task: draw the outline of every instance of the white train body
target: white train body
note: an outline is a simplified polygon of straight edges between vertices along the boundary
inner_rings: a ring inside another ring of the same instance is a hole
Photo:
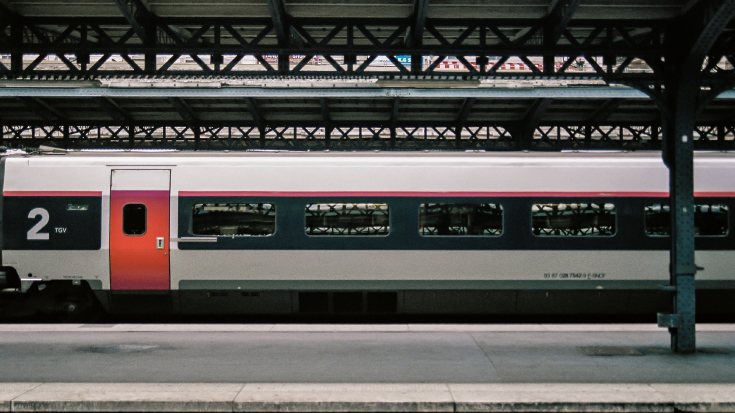
[[[603,297],[607,290],[628,301],[635,291],[645,291],[659,298],[665,296],[660,287],[668,284],[669,237],[651,234],[648,220],[668,204],[668,171],[657,154],[587,153],[522,154],[472,153],[213,153],[75,152],[62,155],[10,155],[4,161],[2,266],[17,276],[21,290],[62,282],[88,286],[110,311],[127,311],[130,297],[144,297],[144,311],[219,312],[371,312],[437,313],[450,312],[531,313],[544,310],[532,301],[556,291],[576,292],[575,297]],[[728,210],[735,207],[735,158],[728,154],[702,153],[695,160],[695,196],[705,218],[714,211],[725,227],[697,238],[697,287],[703,290],[735,290],[735,242]],[[442,213],[460,215],[457,208],[471,208],[474,220],[480,205],[494,215],[477,234],[468,234],[470,224],[452,224],[442,231],[427,223]],[[211,216],[233,217],[246,209],[259,218],[244,234],[220,226],[219,233],[211,233]],[[561,228],[574,211],[584,212],[590,227]],[[343,223],[359,214],[369,225]],[[562,301],[553,303],[551,312],[565,312]],[[539,215],[544,208],[554,211],[550,218]],[[259,224],[264,233],[246,233]],[[207,230],[200,229],[206,211]],[[570,312],[586,312],[572,305]]]

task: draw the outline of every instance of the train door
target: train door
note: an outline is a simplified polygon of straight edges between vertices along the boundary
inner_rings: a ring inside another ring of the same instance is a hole
[[[131,291],[136,290],[170,290],[169,244],[170,170],[113,170],[111,177],[110,210],[110,259],[111,289]]]

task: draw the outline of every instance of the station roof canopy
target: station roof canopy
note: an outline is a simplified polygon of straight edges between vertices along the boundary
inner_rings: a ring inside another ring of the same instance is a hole
[[[711,2],[703,0],[241,0],[0,0],[0,19],[5,35],[0,40],[0,53],[16,57],[0,66],[0,77],[21,78],[68,75],[83,79],[111,76],[265,76],[408,77],[417,78],[442,76],[470,78],[525,77],[599,78],[609,81],[638,80],[650,83],[662,76],[660,68],[667,47],[673,51],[679,41],[671,40],[709,15]],[[729,46],[714,50],[709,70],[729,68]]]
[[[593,124],[622,125],[648,125],[661,123],[661,112],[647,95],[632,88],[603,86],[525,87],[521,84],[510,84],[516,87],[478,87],[474,82],[470,88],[461,81],[443,82],[443,88],[413,88],[399,82],[373,83],[289,82],[266,82],[258,86],[229,87],[216,83],[121,82],[99,87],[69,88],[70,84],[62,82],[29,82],[26,88],[0,88],[0,112],[7,123],[43,124],[55,119],[59,123],[110,125],[121,119],[139,125],[168,125],[185,124],[188,117],[203,125],[255,125],[259,121],[272,126],[373,126],[396,124],[402,126],[456,126],[458,122],[469,125],[513,124],[534,118],[534,122],[545,125],[580,125]],[[702,124],[725,124],[735,117],[735,93],[727,92],[707,106],[699,119]],[[40,87],[54,84],[68,87]]]
[[[367,134],[393,143],[401,136],[454,140],[453,149],[549,149],[537,142],[581,138],[589,148],[595,139],[604,142],[615,133],[618,144],[609,147],[660,148],[661,106],[668,75],[680,49],[689,52],[723,2],[698,0],[59,0],[0,0],[0,80],[0,115],[4,142],[22,145],[25,139],[70,139],[75,133],[85,139],[90,129],[108,128],[104,139],[151,139],[164,147],[167,139],[153,134],[180,127],[173,141],[199,140],[212,131],[255,130],[241,135],[264,148],[266,139],[284,137],[287,130],[308,140],[318,134],[328,149],[330,139],[351,139],[349,128],[370,128]],[[697,120],[698,148],[731,149],[735,140],[735,98],[714,96],[735,86],[735,73],[731,59],[735,54],[735,29],[731,22],[706,35],[716,39],[705,55],[697,81],[703,99]],[[478,136],[477,128],[486,128],[483,136],[509,140],[502,145],[487,142],[466,146],[461,140]],[[72,81],[103,83],[63,90]],[[384,82],[370,85],[327,85],[331,82]],[[315,82],[310,84],[269,85],[271,81]],[[579,147],[577,142],[551,145],[554,149]],[[530,87],[501,82],[541,82]],[[571,82],[551,87],[543,82]]]
[[[20,81],[0,83],[0,120],[4,126],[4,143],[11,146],[35,146],[52,141],[64,141],[66,146],[87,147],[134,147],[232,149],[331,149],[354,150],[379,149],[500,150],[619,149],[660,149],[661,114],[659,108],[643,93],[631,88],[587,85],[546,87],[461,87],[463,82],[454,81],[455,87],[431,88],[401,87],[395,82],[385,84],[316,82],[266,83],[244,87],[215,84],[110,83],[102,85],[60,83],[68,87],[47,87],[55,82],[29,82],[26,88],[8,87]],[[696,149],[735,150],[735,93],[726,92],[707,106],[700,116],[696,133]]]

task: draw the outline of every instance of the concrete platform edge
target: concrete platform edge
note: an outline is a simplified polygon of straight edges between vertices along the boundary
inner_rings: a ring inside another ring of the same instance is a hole
[[[695,383],[673,384],[636,384],[582,383],[574,384],[538,383],[464,384],[340,383],[154,383],[0,383],[0,411],[11,412],[320,412],[592,412],[735,412],[735,384],[711,384]]]

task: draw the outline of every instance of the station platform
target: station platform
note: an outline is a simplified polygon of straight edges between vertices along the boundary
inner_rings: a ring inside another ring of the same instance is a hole
[[[689,355],[673,355],[668,347],[669,332],[650,324],[600,325],[440,325],[414,324],[369,325],[305,325],[281,324],[229,325],[90,324],[0,324],[0,412],[113,412],[118,411],[205,412],[584,412],[735,412],[735,324],[697,324],[698,353]]]

